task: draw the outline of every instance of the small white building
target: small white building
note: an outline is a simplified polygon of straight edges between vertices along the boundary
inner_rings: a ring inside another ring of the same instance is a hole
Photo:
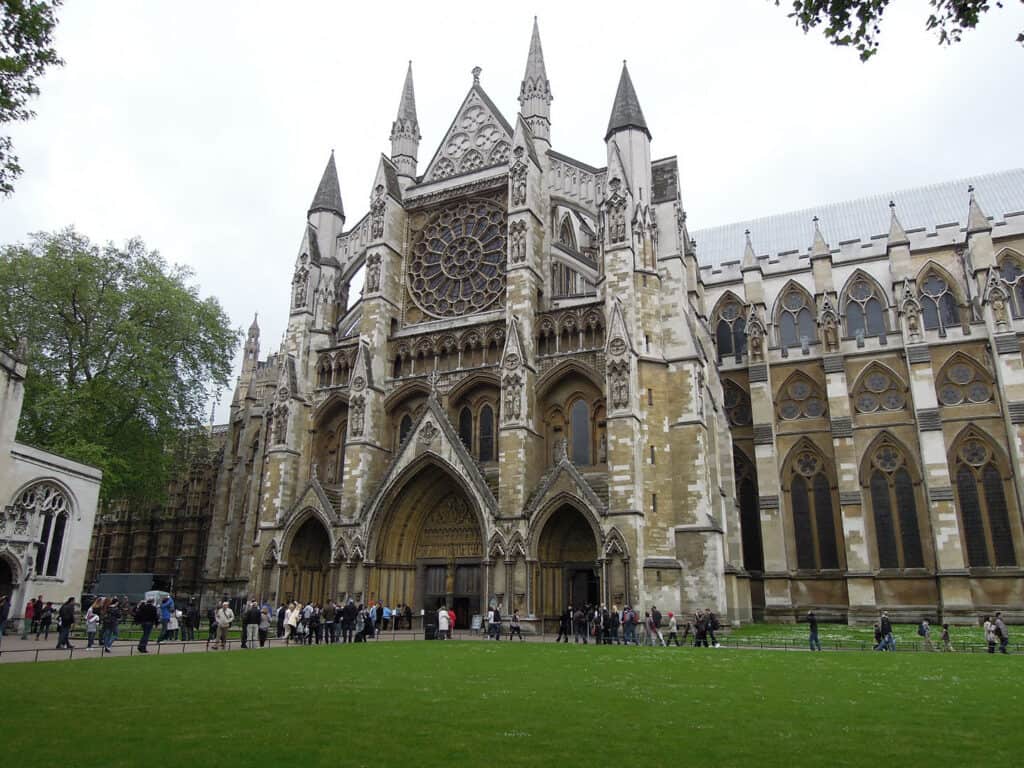
[[[27,364],[0,349],[0,501],[3,505],[0,515],[0,595],[8,595],[11,603],[10,618],[20,617],[29,598],[41,595],[44,601],[62,602],[72,595],[77,599],[81,596],[103,472],[98,469],[16,442],[15,438],[22,406]]]

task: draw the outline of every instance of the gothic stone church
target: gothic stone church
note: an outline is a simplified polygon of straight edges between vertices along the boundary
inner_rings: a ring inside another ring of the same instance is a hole
[[[624,65],[605,133],[606,166],[597,169],[552,148],[551,89],[535,24],[515,117],[508,121],[482,87],[478,70],[441,144],[422,165],[411,67],[392,126],[390,158],[381,156],[365,215],[348,228],[332,155],[310,206],[295,264],[288,330],[280,348],[261,360],[259,326],[252,324],[219,465],[211,477],[209,541],[189,556],[205,596],[254,595],[272,601],[356,598],[430,609],[445,601],[463,622],[492,602],[532,623],[583,602],[687,612],[708,606],[731,621],[791,620],[812,607],[825,617],[862,622],[883,609],[908,620],[928,615],[963,621],[993,607],[1018,612],[1024,603],[1021,465],[1024,445],[1024,171],[1013,171],[947,184],[688,233],[676,157],[651,159],[652,135]],[[361,296],[349,296],[356,274],[364,274]]]

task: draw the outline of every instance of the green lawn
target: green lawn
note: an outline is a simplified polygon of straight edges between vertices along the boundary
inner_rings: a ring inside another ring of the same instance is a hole
[[[734,643],[747,647],[763,642],[766,646],[787,646],[805,648],[808,644],[808,626],[804,624],[747,624],[723,634],[728,645]],[[866,648],[874,644],[873,627],[819,623],[819,638],[823,647],[846,649]],[[981,651],[985,649],[984,634],[981,627],[972,626],[950,625],[951,640],[958,651],[968,650]],[[921,645],[921,639],[917,634],[918,625],[902,624],[893,627],[898,649],[917,650]],[[933,646],[941,648],[941,625],[931,625]],[[1024,634],[1010,627],[1010,641],[1015,646],[1024,638]]]
[[[663,765],[695,761],[706,765],[799,765],[864,766],[880,760],[887,765],[1013,765],[1024,745],[1018,723],[1024,711],[1024,658],[970,654],[789,653],[720,649],[659,649],[516,643],[418,641],[140,658],[96,658],[86,661],[1,665],[0,689],[24,692],[21,706],[5,706],[2,727],[5,754],[18,756],[18,765],[133,766],[156,758],[163,767],[225,761],[232,765],[544,765],[579,766],[595,761],[602,765]]]

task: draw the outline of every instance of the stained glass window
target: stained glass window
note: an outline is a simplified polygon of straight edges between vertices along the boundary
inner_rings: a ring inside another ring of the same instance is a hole
[[[715,332],[719,361],[723,361],[727,355],[734,355],[737,362],[741,361],[746,351],[746,344],[745,321],[742,314],[742,305],[736,300],[731,298],[723,303],[718,313],[718,319]]]
[[[489,462],[494,460],[494,421],[493,410],[490,405],[486,405],[481,409],[479,418],[480,422],[479,427],[479,460],[482,462]]]
[[[847,293],[845,309],[848,335],[854,338],[861,331],[865,337],[883,336],[888,332],[884,312],[885,300],[873,282],[863,277],[857,277],[851,285]]]
[[[801,346],[804,340],[813,344],[817,338],[817,331],[811,301],[805,292],[794,286],[788,289],[781,299],[778,314],[778,321],[780,337],[780,345],[784,348]]]
[[[944,333],[947,328],[956,326],[960,324],[959,311],[956,298],[953,294],[946,280],[936,274],[931,273],[921,282],[920,301],[925,329],[933,330],[938,329]]]
[[[579,466],[586,466],[591,463],[590,454],[591,441],[590,428],[590,418],[589,409],[583,400],[577,400],[571,407],[570,416],[572,436],[572,462]]]

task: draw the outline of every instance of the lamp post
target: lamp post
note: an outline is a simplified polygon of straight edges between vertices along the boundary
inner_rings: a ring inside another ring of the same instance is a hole
[[[171,585],[170,591],[173,599],[175,588],[175,581],[180,571],[183,560],[181,556],[175,558],[174,563],[174,570],[172,574]]]

